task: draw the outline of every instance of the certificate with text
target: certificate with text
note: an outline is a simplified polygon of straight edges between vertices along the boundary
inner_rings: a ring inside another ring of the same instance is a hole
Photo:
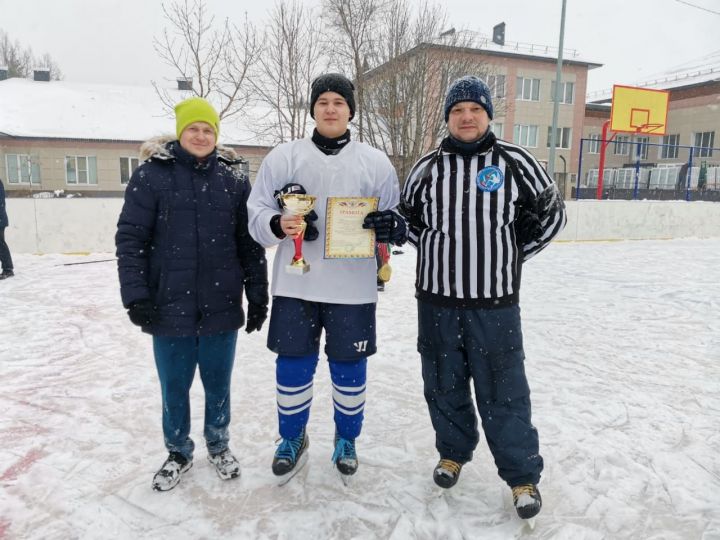
[[[377,210],[379,198],[375,197],[328,197],[326,212],[325,258],[375,258],[375,235],[373,229],[363,229],[362,225],[367,214]]]

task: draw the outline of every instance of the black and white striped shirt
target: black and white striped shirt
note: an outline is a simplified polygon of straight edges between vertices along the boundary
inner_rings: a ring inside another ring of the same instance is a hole
[[[566,222],[565,207],[557,187],[537,160],[526,149],[498,139],[490,131],[475,153],[465,156],[455,148],[449,139],[445,139],[437,149],[423,156],[413,167],[403,188],[400,209],[409,224],[409,240],[418,249],[416,286],[418,299],[446,306],[475,308],[496,307],[517,303],[522,262],[543,249],[562,229]],[[516,236],[514,222],[522,205],[535,205],[540,198],[545,202],[539,215],[543,231],[540,239],[521,246]]]

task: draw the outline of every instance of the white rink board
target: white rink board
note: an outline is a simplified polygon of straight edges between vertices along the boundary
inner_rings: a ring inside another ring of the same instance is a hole
[[[6,238],[12,253],[31,253],[40,254],[63,253],[114,252],[114,237],[118,218],[123,202],[122,198],[31,199],[9,198],[7,203],[10,225],[6,231]],[[558,239],[566,241],[590,241],[720,237],[720,203],[707,202],[657,201],[582,200],[566,202],[568,213],[568,224]]]

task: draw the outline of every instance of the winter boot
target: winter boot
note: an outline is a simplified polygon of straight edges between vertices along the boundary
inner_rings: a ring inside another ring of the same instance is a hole
[[[0,280],[3,280],[14,276],[14,271],[12,270],[5,270],[0,273]]]
[[[433,472],[433,479],[437,485],[443,488],[451,488],[457,483],[463,464],[449,459],[440,459]]]
[[[213,455],[208,454],[208,461],[214,465],[218,475],[222,480],[226,480],[238,477],[240,476],[240,466],[238,461],[229,449],[225,449],[224,451]]]
[[[526,484],[518,486],[512,488],[513,502],[518,516],[522,519],[528,519],[537,515],[541,511],[542,502],[540,493],[536,484]]]
[[[309,445],[309,438],[306,434],[304,427],[301,433],[298,437],[287,439],[282,439],[275,453],[272,465],[272,471],[277,476],[283,476],[293,474],[302,467],[307,459],[307,455],[306,451]]]
[[[179,482],[183,474],[189,470],[192,466],[192,460],[189,460],[177,452],[170,452],[169,456],[162,466],[154,476],[152,484],[152,488],[157,491],[167,491],[173,489]]]
[[[340,473],[344,475],[353,475],[357,470],[359,464],[356,452],[354,439],[345,439],[341,437],[336,432],[335,437],[335,449],[331,459]]]

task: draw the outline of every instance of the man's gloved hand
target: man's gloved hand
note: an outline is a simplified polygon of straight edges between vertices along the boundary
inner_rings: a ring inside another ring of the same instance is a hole
[[[274,191],[274,196],[280,209],[285,209],[285,205],[282,199],[282,195],[293,194],[306,194],[306,190],[302,185],[295,183],[288,183],[279,190]],[[306,224],[306,229],[304,235],[304,240],[311,241],[318,239],[319,233],[317,228],[312,222],[317,220],[318,216],[314,210],[313,210],[304,217]]]
[[[518,213],[515,219],[514,224],[516,236],[521,245],[525,245],[538,240],[542,237],[544,231],[537,211],[537,205],[523,205],[518,208]]]
[[[391,210],[377,211],[371,212],[364,218],[363,229],[375,229],[376,242],[381,243],[391,243],[398,246],[402,245],[407,239],[407,227],[405,222],[401,217]]]
[[[157,307],[148,299],[142,299],[132,302],[128,309],[128,315],[132,323],[141,327],[146,326],[150,326],[156,318],[157,314]]]
[[[246,333],[250,333],[254,331],[259,331],[267,317],[268,307],[264,305],[249,303],[247,311],[247,318],[245,328]]]

